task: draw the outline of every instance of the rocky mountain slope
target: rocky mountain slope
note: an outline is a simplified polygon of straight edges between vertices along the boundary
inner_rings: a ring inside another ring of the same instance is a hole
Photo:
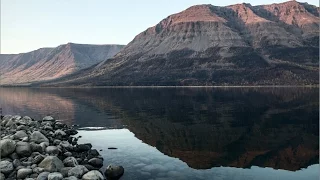
[[[199,5],[193,6],[179,13],[168,16],[156,25],[149,28],[135,37],[123,50],[110,60],[61,79],[45,85],[295,85],[318,84],[319,46],[319,7],[294,1],[290,1],[278,4],[255,6],[244,3],[222,7],[210,5]]]
[[[93,65],[109,58],[110,58],[120,51],[124,47],[121,45],[90,45],[69,43],[67,44],[61,45],[55,48],[42,48],[31,52],[18,54],[0,54],[0,84],[27,84],[33,82],[41,81],[59,78],[75,72]]]

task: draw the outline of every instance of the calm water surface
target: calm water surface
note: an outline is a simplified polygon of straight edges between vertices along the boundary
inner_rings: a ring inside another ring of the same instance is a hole
[[[0,88],[0,106],[4,114],[14,114],[27,115],[37,119],[47,115],[51,115],[70,124],[78,124],[81,128],[94,127],[107,127],[103,130],[80,130],[78,134],[83,136],[81,142],[91,142],[96,149],[104,149],[101,153],[105,159],[104,165],[112,164],[125,166],[125,174],[122,179],[203,179],[234,180],[277,179],[282,180],[319,179],[319,88],[314,88]],[[117,150],[108,150],[108,147],[117,147]]]

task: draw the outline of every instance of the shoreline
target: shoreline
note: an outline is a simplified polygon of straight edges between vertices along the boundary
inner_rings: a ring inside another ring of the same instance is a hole
[[[4,86],[0,85],[0,88],[44,88],[42,89],[49,88],[80,88],[78,89],[85,88],[319,88],[320,86],[318,85],[267,85],[247,86],[240,86],[242,85],[236,86],[10,86],[12,85]]]
[[[0,173],[0,179],[11,180],[15,179],[36,180],[72,180],[81,179],[86,180],[95,179],[99,180],[108,179],[118,179],[124,174],[124,167],[108,165],[104,173],[100,170],[105,167],[103,158],[100,154],[98,150],[93,148],[91,143],[78,144],[78,140],[81,136],[75,137],[78,132],[73,126],[69,126],[60,121],[56,120],[52,116],[47,116],[42,119],[33,119],[28,116],[10,115],[0,116],[1,130],[1,137],[0,146],[1,150]]]

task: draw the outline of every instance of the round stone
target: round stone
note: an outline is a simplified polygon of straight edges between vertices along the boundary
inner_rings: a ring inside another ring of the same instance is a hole
[[[29,175],[33,173],[32,169],[28,168],[21,168],[23,169],[19,169],[17,172],[17,178],[20,179],[24,179]]]
[[[46,147],[46,152],[51,155],[58,155],[59,153],[59,149],[55,146],[50,146]]]
[[[11,173],[14,169],[13,163],[9,162],[11,161],[3,160],[5,161],[0,161],[0,172],[6,174],[7,174]]]
[[[62,180],[63,179],[63,175],[61,173],[57,172],[52,172],[54,173],[50,173],[48,176],[48,180]]]
[[[10,139],[4,139],[0,141],[1,155],[1,157],[5,157],[14,152],[16,147],[16,142]]]
[[[93,170],[88,172],[82,176],[82,180],[103,180],[104,178],[102,174],[98,171],[97,170]]]

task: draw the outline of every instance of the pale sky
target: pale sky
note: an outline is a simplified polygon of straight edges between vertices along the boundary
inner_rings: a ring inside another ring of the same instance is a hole
[[[1,0],[1,54],[29,52],[44,47],[53,47],[70,42],[85,44],[128,44],[137,34],[154,25],[171,14],[179,12],[193,5],[202,4],[210,4],[218,6],[224,6],[232,4],[243,3],[243,0]],[[282,0],[246,0],[245,2],[254,5],[267,4],[285,2]],[[319,6],[318,0],[308,0],[307,3]]]

